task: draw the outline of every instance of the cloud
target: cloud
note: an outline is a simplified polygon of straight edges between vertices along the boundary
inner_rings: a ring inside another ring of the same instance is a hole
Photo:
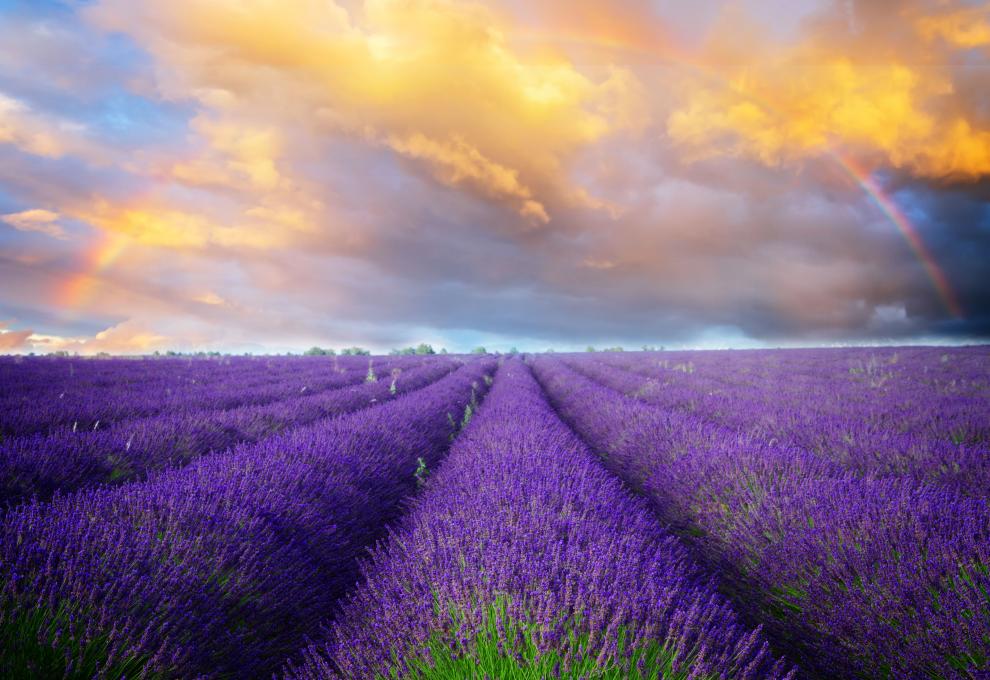
[[[12,97],[0,90],[0,145],[8,144],[28,154],[55,159],[71,155],[86,157],[92,163],[105,164],[110,160],[110,153],[88,137],[85,125],[71,119],[41,111],[37,111],[22,100]]]
[[[65,140],[54,130],[38,124],[29,108],[24,103],[0,93],[0,143],[8,143],[32,154],[47,157],[58,157],[65,154],[67,145]]]
[[[7,328],[8,324],[0,320],[0,352],[21,349],[26,345],[28,339],[35,331],[15,331]]]
[[[14,213],[0,215],[0,220],[21,231],[42,233],[57,239],[68,239],[67,233],[57,222],[59,215],[52,211],[41,209],[30,209]]]
[[[227,302],[213,291],[208,291],[194,296],[192,300],[209,305],[221,305]]]
[[[343,135],[378,144],[424,163],[437,181],[453,186],[464,186],[495,202],[503,202],[524,220],[548,221],[547,194],[566,198],[581,194],[566,175],[565,164],[580,149],[623,126],[621,95],[633,93],[622,71],[595,82],[558,57],[514,53],[505,34],[511,31],[494,12],[478,4],[440,0],[367,0],[359,14],[334,3],[299,0],[276,4],[268,2],[231,3],[184,0],[169,4],[104,0],[87,12],[95,25],[125,33],[146,44],[156,59],[162,95],[173,98],[194,98],[211,113],[214,129],[199,129],[212,149],[243,161],[237,170],[253,182],[274,183],[273,150],[266,136],[215,134],[232,120],[250,121],[262,127],[303,126],[304,133],[313,137]],[[196,163],[176,165],[179,180],[217,182],[223,173]],[[279,104],[293,100],[291,112]]]
[[[32,335],[34,331],[28,330],[23,330],[17,331],[8,329],[6,323],[0,321],[0,351],[8,351],[21,349],[26,346],[27,341]]]
[[[268,191],[276,189],[286,181],[276,169],[280,150],[279,135],[277,129],[244,126],[229,120],[217,120],[200,114],[190,122],[190,128],[205,144],[205,150],[202,156],[175,163],[171,169],[174,179],[195,186],[214,186],[236,188],[248,187],[252,190]]]
[[[456,137],[446,142],[430,139],[418,132],[408,137],[402,138],[392,137],[388,144],[398,152],[408,157],[425,160],[434,163],[436,176],[447,184],[455,185],[466,183],[474,185],[486,194],[498,199],[507,199],[516,204],[520,215],[546,224],[550,219],[544,206],[533,198],[531,190],[520,183],[517,172],[485,157],[480,151],[463,140]]]
[[[33,332],[29,330],[23,331],[4,331],[0,332],[0,350],[9,351],[23,348]]]
[[[986,72],[957,66],[981,58],[983,49],[955,16],[961,3],[744,0],[721,12],[711,3],[403,0],[334,1],[99,0],[49,18],[43,9],[0,27],[16,39],[0,45],[0,136],[0,215],[15,228],[0,233],[0,312],[37,329],[30,346],[83,352],[199,348],[296,348],[314,344],[366,344],[380,350],[426,337],[477,344],[519,338],[521,346],[658,343],[727,337],[763,342],[982,333],[990,328],[987,145]],[[909,219],[966,306],[968,319],[952,323],[927,273],[893,223],[836,162],[836,155],[857,160]],[[67,230],[73,238],[31,238],[15,229]],[[38,75],[23,69],[17,51],[37,56]],[[63,75],[67,43],[79,56]]]
[[[716,33],[707,49],[713,59],[730,49],[735,58],[731,62],[709,67],[704,77],[684,80],[681,104],[667,118],[667,133],[693,158],[727,155],[754,158],[767,165],[791,164],[836,152],[856,154],[923,178],[971,182],[990,174],[990,135],[981,116],[967,109],[965,69],[955,69],[957,44],[920,46],[911,29],[913,23],[925,36],[945,36],[962,14],[918,17],[916,10],[884,13],[885,33],[860,27],[852,34],[847,25],[822,21],[798,44],[764,43],[755,53],[734,49],[738,36]],[[866,12],[862,21],[879,21]]]
[[[111,234],[119,234],[139,244],[172,249],[203,249],[211,245],[231,248],[236,247],[265,248],[276,246],[280,240],[280,234],[267,228],[266,220],[257,220],[250,212],[229,216],[224,220],[211,219],[209,215],[190,209],[175,209],[167,202],[146,199],[132,206],[99,199],[91,205],[80,205],[74,209],[75,216]]]
[[[920,35],[927,41],[941,39],[957,47],[970,48],[990,46],[990,4],[976,7],[948,8],[930,15],[917,17],[915,25]]]
[[[93,337],[81,338],[50,336],[37,336],[34,345],[44,351],[60,351],[77,352],[83,354],[94,354],[100,352],[107,352],[113,354],[128,354],[149,353],[155,350],[165,349],[169,346],[170,338],[152,331],[140,322],[129,320],[98,332]]]

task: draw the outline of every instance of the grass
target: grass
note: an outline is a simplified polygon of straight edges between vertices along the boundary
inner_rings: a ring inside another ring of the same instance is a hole
[[[101,634],[83,643],[84,633],[82,624],[69,613],[69,607],[63,605],[57,610],[38,608],[16,614],[8,614],[0,625],[0,676],[12,680],[64,677],[69,678],[105,678],[109,680],[121,680],[131,677],[153,677],[142,671],[147,659],[136,655],[106,668],[110,637]]]
[[[678,669],[674,668],[675,650],[666,649],[657,641],[651,641],[648,645],[629,650],[625,648],[626,629],[620,629],[618,646],[613,657],[600,661],[598,650],[589,648],[588,633],[578,633],[580,616],[565,626],[561,642],[551,648],[540,648],[541,625],[527,620],[516,620],[508,614],[508,598],[500,596],[485,610],[481,627],[468,639],[457,640],[456,631],[463,628],[466,616],[454,607],[450,613],[450,628],[434,633],[423,647],[415,649],[395,662],[387,675],[378,675],[376,680],[537,680],[560,679],[615,680],[683,680],[689,677],[689,670],[685,669],[684,655]],[[692,676],[701,680],[715,676]]]

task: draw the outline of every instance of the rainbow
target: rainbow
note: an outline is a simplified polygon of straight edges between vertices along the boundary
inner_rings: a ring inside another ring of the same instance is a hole
[[[872,200],[889,221],[895,225],[907,242],[910,248],[922,265],[946,309],[956,318],[963,318],[965,314],[962,304],[943,270],[924,242],[918,230],[891,197],[882,190],[870,172],[861,167],[857,162],[830,149],[829,155],[836,163]]]
[[[79,272],[71,276],[59,285],[56,297],[60,307],[67,309],[78,309],[84,306],[92,300],[100,285],[99,276],[117,261],[126,249],[127,245],[127,239],[119,235],[105,233],[100,241],[87,253]]]

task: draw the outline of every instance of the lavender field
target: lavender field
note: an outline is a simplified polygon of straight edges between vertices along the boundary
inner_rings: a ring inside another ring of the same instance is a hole
[[[284,678],[288,679],[623,678],[990,678],[990,346],[498,355],[140,358],[0,357],[0,678]]]

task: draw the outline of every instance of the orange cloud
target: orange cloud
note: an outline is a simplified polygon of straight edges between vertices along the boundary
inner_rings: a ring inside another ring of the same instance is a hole
[[[339,4],[306,0],[231,2],[184,0],[167,3],[102,0],[87,14],[104,29],[127,32],[149,48],[160,66],[160,88],[170,98],[197,98],[209,113],[193,126],[214,157],[175,164],[172,175],[180,181],[193,184],[229,184],[233,178],[244,178],[258,190],[275,190],[286,180],[274,159],[280,152],[277,130],[287,134],[301,128],[311,135],[350,135],[423,162],[438,181],[470,190],[509,207],[527,221],[544,222],[550,219],[546,191],[565,201],[580,195],[580,187],[572,187],[565,166],[578,150],[641,117],[633,100],[639,94],[629,74],[619,69],[597,83],[557,56],[523,56],[512,51],[508,37],[513,29],[482,5],[444,0],[366,0],[361,15],[352,15]],[[228,128],[228,120],[239,120],[242,127]]]
[[[614,261],[609,259],[587,258],[581,263],[585,267],[597,270],[608,270],[616,268],[619,265]]]
[[[972,48],[990,46],[990,4],[976,7],[966,7],[917,18],[914,24],[918,32],[926,41],[941,39],[953,45],[964,48]]]
[[[841,148],[880,158],[888,165],[924,177],[974,181],[990,172],[990,133],[966,114],[951,65],[951,55],[937,52],[918,54],[916,45],[858,46],[814,35],[792,48],[762,46],[760,56],[738,58],[731,66],[708,70],[702,77],[685,80],[676,107],[667,120],[667,132],[690,158],[726,155],[754,158],[770,166],[787,163]],[[934,36],[944,17],[930,25],[918,20]],[[715,54],[722,48],[717,42],[708,48]]]
[[[92,337],[80,338],[53,336],[35,336],[34,340],[37,347],[46,351],[68,351],[83,354],[94,354],[100,352],[107,352],[113,354],[126,354],[147,353],[168,348],[171,338],[155,332],[139,321],[128,320],[99,332]]]
[[[33,331],[29,330],[18,331],[6,330],[0,327],[0,351],[7,351],[20,349],[26,346],[28,339],[33,335]]]
[[[21,231],[42,233],[57,239],[65,239],[69,236],[57,222],[59,215],[52,211],[41,209],[31,209],[19,212],[0,215],[0,220]]]
[[[403,138],[394,137],[389,140],[389,146],[406,156],[431,162],[439,179],[450,185],[466,183],[473,184],[490,196],[509,200],[516,204],[519,214],[545,224],[550,219],[544,206],[533,199],[531,190],[520,183],[517,171],[486,158],[479,150],[458,137],[445,141],[432,140],[419,132]]]
[[[222,305],[227,302],[213,291],[208,291],[201,294],[195,295],[192,299],[197,302],[204,304],[213,306]]]
[[[511,32],[508,36],[513,43],[544,51],[555,49],[574,56],[582,62],[592,63],[604,57],[608,62],[644,57],[653,59],[670,50],[673,44],[672,37],[657,16],[657,8],[647,0],[624,0],[620,2],[610,2],[606,0],[544,0],[526,4],[527,25]]]
[[[253,191],[270,191],[279,188],[285,181],[277,168],[280,146],[277,131],[238,124],[232,121],[212,119],[204,116],[199,116],[190,123],[191,129],[208,148],[204,156],[175,163],[171,171],[174,178],[181,182],[195,186],[216,186],[236,188],[248,187]]]
[[[247,247],[261,249],[276,247],[287,242],[283,231],[272,229],[269,221],[258,219],[248,211],[240,218],[231,220],[213,219],[201,213],[173,207],[166,202],[151,198],[143,201],[137,199],[130,205],[119,205],[103,199],[77,209],[75,216],[106,232],[124,236],[140,245],[183,250],[200,250],[212,245],[227,247]]]

